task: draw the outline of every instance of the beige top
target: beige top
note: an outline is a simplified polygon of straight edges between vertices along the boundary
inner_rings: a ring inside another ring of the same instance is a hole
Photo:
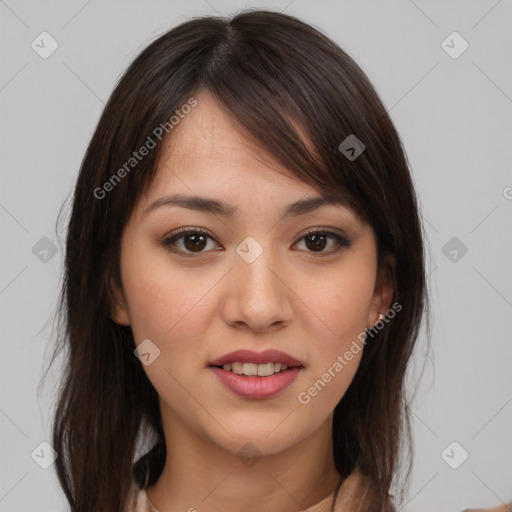
[[[368,484],[359,473],[354,472],[343,481],[338,491],[335,505],[334,512],[362,512],[359,503],[369,490]],[[131,495],[131,502],[134,506],[126,511],[128,512],[160,512],[150,502],[144,489],[139,489],[135,481],[133,481]],[[308,508],[299,512],[330,512],[335,494],[334,490],[330,495]]]
[[[369,482],[359,472],[355,471],[345,479],[339,489],[333,511],[336,512],[364,512],[361,507],[361,501],[369,491]],[[130,496],[132,505],[126,512],[161,512],[151,504],[144,489],[139,489],[134,480],[133,482]],[[330,512],[335,493],[335,491],[320,501],[308,508],[299,512]],[[512,502],[494,508],[480,509],[466,509],[462,512],[512,512]]]
[[[492,508],[480,509],[482,508],[476,509],[466,509],[462,512],[512,512],[512,502],[511,502],[507,504],[503,504],[499,506]]]

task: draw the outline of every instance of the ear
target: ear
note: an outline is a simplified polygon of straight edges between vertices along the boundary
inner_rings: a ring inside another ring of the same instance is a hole
[[[384,315],[389,308],[394,294],[393,282],[393,278],[396,261],[394,257],[387,255],[384,258],[378,272],[371,306],[367,321],[367,328],[373,327],[379,319],[379,313]]]
[[[111,317],[114,322],[119,325],[130,325],[131,321],[130,319],[129,310],[125,298],[124,293],[120,287],[111,281],[112,294],[114,298],[114,303],[112,309]]]

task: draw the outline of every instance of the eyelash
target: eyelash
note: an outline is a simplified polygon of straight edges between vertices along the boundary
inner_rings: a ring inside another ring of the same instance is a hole
[[[173,249],[173,244],[188,234],[197,234],[199,233],[205,235],[212,240],[218,243],[216,239],[207,231],[201,228],[181,228],[162,240],[160,242],[163,247],[172,252],[179,253],[185,257],[189,257],[193,258],[198,257],[207,252],[205,251],[195,253]],[[309,253],[320,257],[329,255],[338,252],[344,248],[350,248],[352,243],[347,237],[329,230],[329,228],[320,227],[322,228],[313,228],[302,235],[298,241],[299,242],[308,236],[314,234],[327,235],[335,239],[338,246],[337,249],[325,252],[316,253],[312,251],[307,251]]]

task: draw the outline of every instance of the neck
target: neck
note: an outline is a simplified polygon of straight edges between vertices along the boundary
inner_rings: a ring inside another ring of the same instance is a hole
[[[202,512],[250,510],[256,512],[292,512],[304,510],[325,498],[337,488],[341,479],[334,465],[332,439],[332,415],[311,435],[282,452],[262,455],[258,450],[254,457],[242,457],[205,438],[179,421],[165,405],[161,404],[162,418],[167,449],[167,456],[165,466],[157,482],[146,490],[149,500],[160,512],[189,511],[197,510]]]

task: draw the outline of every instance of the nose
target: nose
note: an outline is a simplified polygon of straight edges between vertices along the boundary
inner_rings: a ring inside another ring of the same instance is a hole
[[[228,282],[222,314],[225,322],[233,327],[242,328],[256,332],[266,332],[276,330],[289,324],[293,313],[292,303],[293,295],[291,284],[287,282],[285,266],[278,261],[277,256],[272,254],[271,250],[267,248],[254,261],[250,262],[236,254],[234,260],[234,267],[228,274]]]

